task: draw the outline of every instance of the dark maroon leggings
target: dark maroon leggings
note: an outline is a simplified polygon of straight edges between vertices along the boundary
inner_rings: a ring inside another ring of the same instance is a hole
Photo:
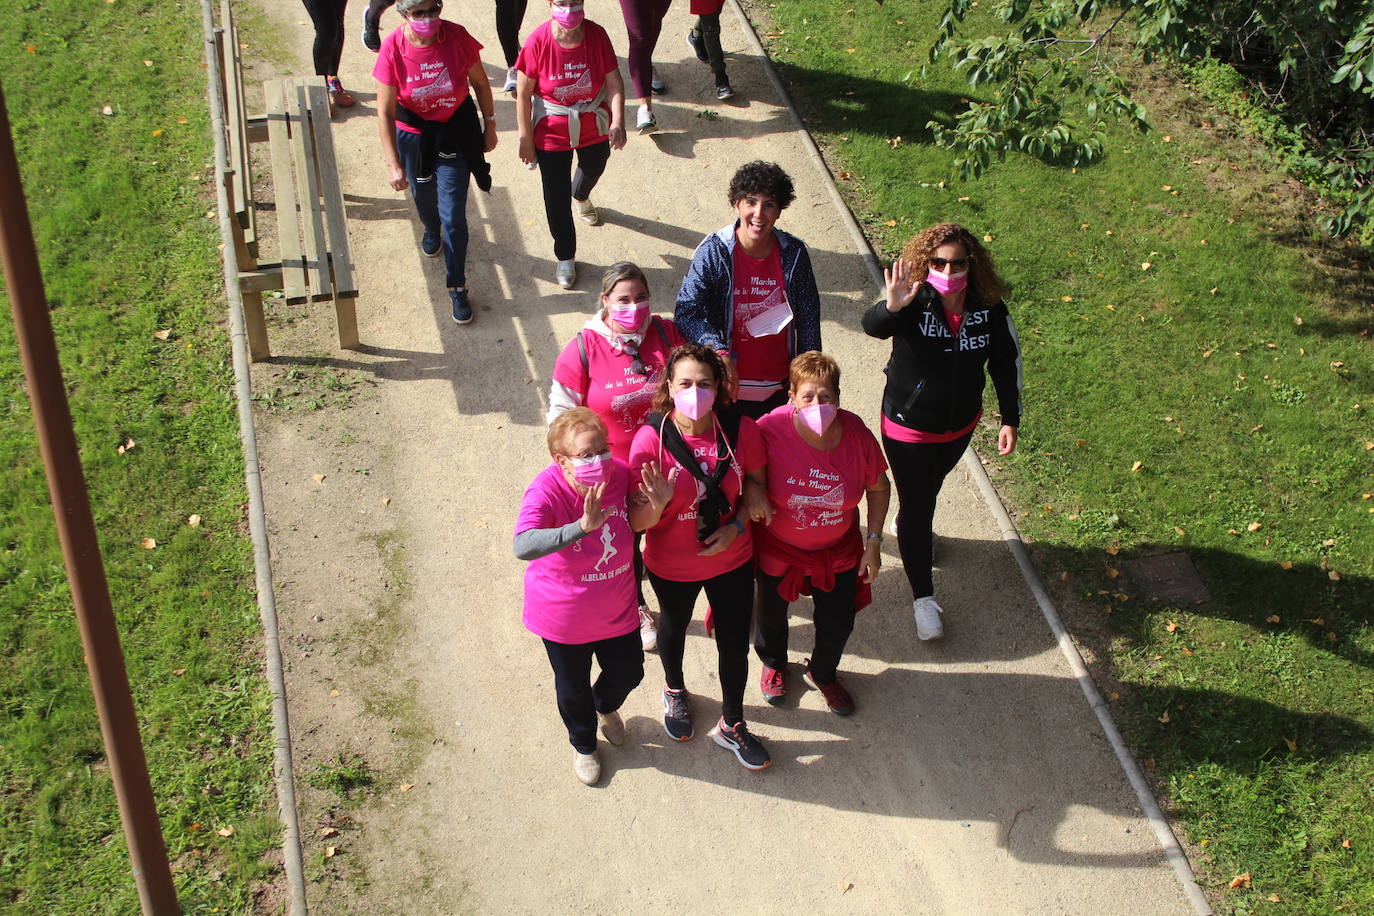
[[[628,66],[635,97],[644,99],[650,95],[652,56],[661,31],[661,26],[672,0],[619,0],[628,32]]]

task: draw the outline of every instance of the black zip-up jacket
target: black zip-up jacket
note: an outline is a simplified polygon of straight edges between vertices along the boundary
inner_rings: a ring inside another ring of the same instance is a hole
[[[992,378],[998,399],[1002,425],[1019,426],[1021,411],[1021,361],[1014,323],[1004,302],[984,304],[969,286],[963,319],[957,337],[951,333],[938,292],[924,281],[910,304],[895,315],[888,311],[885,297],[864,313],[862,322],[865,332],[872,337],[893,340],[891,357],[884,371],[888,375],[883,397],[882,415],[899,425],[923,432],[942,433],[966,428],[980,411],[987,374]]]

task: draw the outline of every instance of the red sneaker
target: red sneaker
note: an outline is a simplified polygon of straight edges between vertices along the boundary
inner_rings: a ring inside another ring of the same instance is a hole
[[[825,683],[817,682],[813,676],[810,666],[810,660],[806,659],[805,680],[821,693],[829,709],[838,715],[845,716],[851,715],[855,710],[854,700],[840,682],[838,675],[833,682]]]
[[[766,702],[773,706],[781,705],[786,695],[785,672],[786,671],[764,666],[761,673],[760,682],[760,690]]]

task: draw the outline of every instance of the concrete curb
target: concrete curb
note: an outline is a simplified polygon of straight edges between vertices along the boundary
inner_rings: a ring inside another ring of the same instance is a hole
[[[1110,709],[1098,690],[1083,659],[1061,619],[1028,550],[975,451],[971,447],[963,454],[963,463],[981,494],[1058,644],[1060,650],[1104,732],[1188,900],[1200,916],[1212,916],[1212,909],[1195,879],[1191,865],[1112,718]],[[728,0],[754,52],[763,63],[767,77],[801,133],[808,154],[824,179],[828,192],[870,274],[876,288],[884,289],[885,281],[880,263],[835,184],[830,170],[781,81],[754,28],[737,0]]]
[[[216,181],[219,227],[223,244],[222,260],[230,328],[229,334],[235,382],[235,395],[245,467],[249,529],[253,546],[256,592],[264,638],[265,674],[272,692],[272,712],[274,747],[274,771],[280,816],[284,825],[282,848],[289,893],[290,916],[307,916],[303,859],[293,769],[288,711],[261,478],[252,410],[249,358],[227,194],[224,184]],[[201,0],[207,71],[207,79],[217,174],[227,170],[222,92],[218,76],[213,13],[210,0]]]

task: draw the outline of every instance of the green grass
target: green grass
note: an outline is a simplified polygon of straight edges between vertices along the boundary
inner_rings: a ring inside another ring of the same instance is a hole
[[[1356,912],[1374,898],[1374,626],[1374,450],[1371,288],[1367,254],[1325,247],[1304,222],[1311,203],[1248,155],[1254,146],[1178,86],[1138,72],[1161,128],[1147,134],[1112,130],[1103,161],[1075,170],[1013,154],[974,183],[951,181],[952,153],[931,147],[926,121],[955,113],[970,92],[960,78],[941,66],[919,76],[939,4],[900,0],[838,7],[824,0],[764,4],[760,30],[876,248],[890,257],[919,227],[950,219],[990,237],[989,247],[1010,284],[1026,362],[1026,411],[1018,453],[995,462],[1000,484],[1081,637],[1102,651],[1118,718],[1200,855],[1195,864],[1219,907],[1237,912]],[[1116,574],[1130,557],[1178,548],[1189,551],[1212,592],[1207,603],[1178,609],[1146,600]],[[1252,888],[1228,889],[1231,876],[1251,872]],[[996,455],[984,430],[981,453]]]
[[[0,0],[10,31],[0,47],[0,66],[79,442],[162,824],[182,905],[190,913],[250,913],[255,887],[273,871],[262,856],[279,842],[271,779],[270,697],[258,669],[258,628],[242,509],[245,497],[217,254],[217,223],[204,215],[215,206],[198,7],[137,0],[55,0],[42,4]],[[0,910],[14,914],[132,913],[138,904],[83,660],[10,321],[0,326],[0,511],[0,690],[5,710],[0,725]],[[142,538],[155,538],[156,549],[141,549]]]

